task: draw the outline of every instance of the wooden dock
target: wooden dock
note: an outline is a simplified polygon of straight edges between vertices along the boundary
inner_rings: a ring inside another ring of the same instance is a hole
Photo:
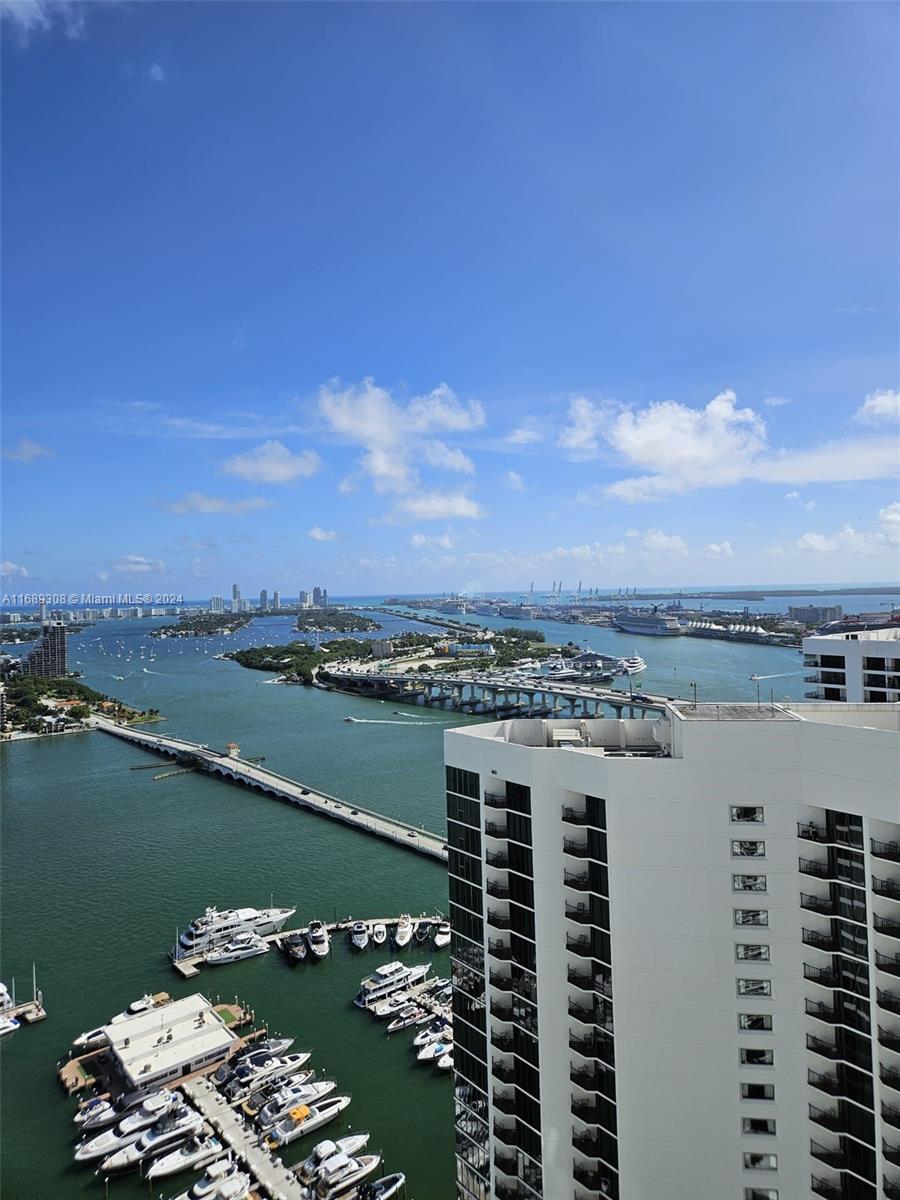
[[[379,949],[371,940],[374,927],[379,924],[385,925],[389,932],[388,940],[380,948],[384,950],[396,950],[400,952],[409,947],[399,948],[394,944],[391,934],[391,927],[397,924],[399,917],[358,918],[348,917],[338,921],[324,924],[329,934],[349,931],[358,919],[366,925],[370,939],[369,946],[365,949]],[[172,967],[184,979],[195,978],[199,973],[199,968],[205,964],[205,955],[201,954],[172,959]],[[308,925],[264,936],[263,940],[279,948],[282,940],[294,935],[306,935],[308,931]],[[445,919],[441,913],[425,914],[413,918],[414,922],[423,921],[435,924]],[[417,943],[414,938],[409,945],[426,945],[426,943]],[[427,945],[431,945],[430,938]]]

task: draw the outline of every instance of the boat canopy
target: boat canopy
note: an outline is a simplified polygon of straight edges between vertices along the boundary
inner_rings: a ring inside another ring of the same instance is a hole
[[[310,1109],[305,1104],[291,1110],[289,1115],[296,1121],[300,1122],[306,1119],[310,1114]]]

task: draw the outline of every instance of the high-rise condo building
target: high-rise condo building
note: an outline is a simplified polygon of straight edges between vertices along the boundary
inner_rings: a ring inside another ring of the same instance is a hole
[[[802,1200],[877,1200],[900,1195],[900,706],[869,704],[699,704],[677,701],[655,720],[509,720],[467,727],[445,734],[453,991],[457,1178],[459,1200]]]
[[[281,606],[281,596],[279,590],[275,590],[273,594],[273,609],[276,611],[280,610]]]
[[[268,608],[268,593],[266,589],[262,589],[259,598],[259,609],[265,612]]]
[[[239,601],[241,598],[240,586],[235,582],[232,586],[232,601]]]
[[[812,636],[803,639],[804,665],[811,670],[805,681],[816,686],[805,694],[810,698],[857,703],[900,702],[900,627]]]
[[[843,608],[839,605],[830,606],[818,605],[805,605],[801,606],[788,606],[788,616],[790,620],[800,621],[805,624],[819,626],[830,622],[842,620]]]
[[[312,603],[313,607],[322,607],[322,588],[315,586],[312,593]]]
[[[213,614],[222,614],[225,610],[225,602],[223,597],[218,596],[214,596],[210,598],[209,607],[209,611]]]
[[[42,633],[37,643],[27,656],[25,660],[23,673],[31,677],[50,678],[61,677],[67,675],[67,657],[66,632],[64,624],[60,621],[46,621],[42,626]]]

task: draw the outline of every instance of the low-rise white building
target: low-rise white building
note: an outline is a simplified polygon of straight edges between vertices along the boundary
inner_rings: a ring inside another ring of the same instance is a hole
[[[198,1070],[226,1057],[236,1037],[208,999],[198,993],[168,1003],[104,1027],[104,1031],[127,1090],[154,1084],[166,1083]]]
[[[805,694],[811,699],[844,701],[849,703],[870,702],[877,703],[900,702],[900,627],[811,636],[803,639],[804,665],[812,669],[805,682],[817,685]]]

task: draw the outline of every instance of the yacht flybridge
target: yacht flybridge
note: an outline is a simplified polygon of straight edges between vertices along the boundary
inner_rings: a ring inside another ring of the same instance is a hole
[[[221,910],[212,907],[206,909],[203,916],[196,918],[181,934],[172,954],[175,959],[182,957],[201,954],[231,941],[236,935],[249,932],[261,937],[279,932],[289,917],[296,913],[296,908],[273,907],[259,910],[251,907]]]
[[[421,982],[426,978],[431,967],[431,963],[408,966],[398,960],[381,966],[372,974],[361,981],[360,988],[354,1002],[358,1008],[372,1008],[387,997],[401,990],[405,990],[414,985]]]

